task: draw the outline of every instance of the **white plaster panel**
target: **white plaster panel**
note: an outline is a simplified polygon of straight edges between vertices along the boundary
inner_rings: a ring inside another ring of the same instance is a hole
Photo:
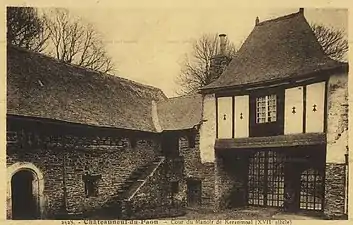
[[[304,87],[300,86],[298,87],[290,88],[285,90],[285,105],[284,130],[284,134],[291,134],[302,133],[303,131],[303,88]]]
[[[232,97],[219,97],[218,100],[218,138],[232,138],[232,116],[233,118],[232,111]]]
[[[216,102],[214,94],[208,94],[203,97],[203,112],[202,114],[203,118],[203,122],[200,128],[200,153],[201,161],[202,163],[209,162],[214,162],[215,156],[214,151],[214,147],[216,136]]]
[[[319,133],[324,131],[324,110],[325,88],[325,82],[319,82],[321,83],[316,83],[308,85],[307,84],[306,97],[306,133]]]
[[[234,114],[235,134],[234,134],[236,138],[240,138],[249,137],[249,98],[248,94],[243,96],[235,96],[234,101],[235,108],[234,110]]]

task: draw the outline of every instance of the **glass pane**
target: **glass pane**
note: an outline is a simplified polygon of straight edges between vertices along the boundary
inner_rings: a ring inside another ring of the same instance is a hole
[[[256,122],[259,123],[275,122],[276,120],[276,95],[268,95],[270,96],[265,96],[257,98],[256,99]]]

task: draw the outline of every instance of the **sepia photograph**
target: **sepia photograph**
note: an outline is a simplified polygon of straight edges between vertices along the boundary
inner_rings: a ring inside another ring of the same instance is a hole
[[[269,220],[348,220],[349,141],[348,136],[348,8],[286,8],[256,7],[178,8],[58,7],[12,6],[6,6],[6,182],[6,220]]]

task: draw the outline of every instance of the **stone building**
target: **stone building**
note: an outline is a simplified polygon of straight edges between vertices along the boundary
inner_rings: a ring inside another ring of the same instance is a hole
[[[63,63],[43,55],[9,46],[7,52],[7,213],[8,219],[27,218],[67,218],[71,216],[98,216],[104,218],[157,218],[181,214],[185,207],[206,207],[216,211],[224,209],[251,205],[284,208],[291,211],[305,210],[321,212],[329,218],[338,218],[347,214],[348,150],[348,64],[332,60],[325,55],[306,20],[302,10],[296,13],[264,22],[256,20],[254,29],[231,61],[222,55],[225,35],[221,35],[221,52],[212,61],[211,71],[222,74],[218,79],[198,92],[179,97],[167,99],[161,90],[118,77],[104,74]]]
[[[162,216],[170,205],[170,186],[169,177],[178,177],[177,172],[168,172],[170,167],[174,168],[173,163],[183,163],[177,156],[170,157],[162,147],[162,131],[158,123],[158,115],[155,107],[157,102],[168,100],[163,92],[159,89],[114,76],[102,74],[72,65],[65,64],[47,56],[14,47],[8,45],[7,54],[7,171],[8,175],[7,186],[7,215],[8,219],[68,218],[72,216],[82,217],[93,215],[105,218],[110,215],[120,218],[127,218],[131,215],[138,218]]]

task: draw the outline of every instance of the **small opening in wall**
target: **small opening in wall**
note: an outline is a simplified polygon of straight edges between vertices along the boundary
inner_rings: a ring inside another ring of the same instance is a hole
[[[194,133],[193,131],[189,133],[187,138],[188,140],[188,145],[190,148],[194,148],[195,146],[195,140],[196,136],[195,131]]]
[[[87,174],[83,176],[83,178],[85,189],[85,196],[88,197],[97,197],[98,195],[98,182],[101,177],[101,175],[89,175]]]
[[[137,142],[136,138],[131,138],[130,141],[131,148],[135,148],[137,146]]]
[[[171,188],[172,194],[175,194],[179,192],[179,182],[177,181],[172,181],[171,184]]]

